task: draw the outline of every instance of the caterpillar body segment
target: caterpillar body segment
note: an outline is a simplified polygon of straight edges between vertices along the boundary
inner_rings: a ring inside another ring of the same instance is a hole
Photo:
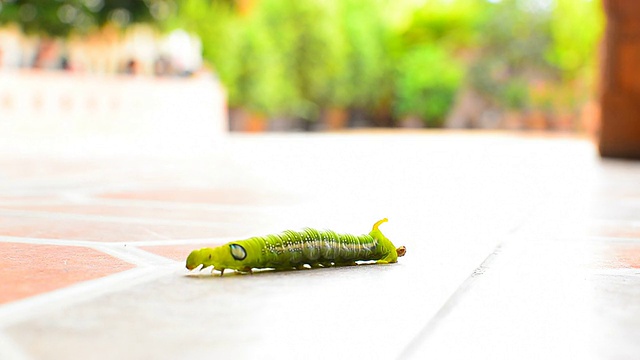
[[[396,249],[392,242],[384,236],[378,227],[387,220],[386,218],[377,222],[370,233],[361,235],[341,234],[329,230],[325,231],[308,228],[299,231],[287,230],[281,233],[232,242],[213,248],[204,248],[192,251],[186,260],[186,269],[193,270],[202,264],[202,269],[211,266],[222,274],[225,269],[231,269],[241,272],[250,272],[255,268],[272,268],[280,270],[289,269],[301,269],[309,266],[313,268],[318,267],[355,265],[357,261],[374,261],[385,264],[397,262],[397,258],[404,255],[406,251],[404,245]]]

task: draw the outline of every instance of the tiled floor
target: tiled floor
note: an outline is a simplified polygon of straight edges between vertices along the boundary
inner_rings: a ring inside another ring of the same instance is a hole
[[[369,132],[344,134],[233,136],[198,157],[189,152],[166,155],[92,156],[90,152],[73,156],[0,153],[0,359],[37,359],[124,358],[130,359],[219,358],[227,359],[282,358],[553,359],[640,359],[640,180],[640,163],[600,160],[590,140],[575,138],[486,133]],[[390,219],[381,229],[397,245],[405,245],[408,251],[398,264],[279,272],[265,271],[253,275],[190,273],[183,266],[189,250],[235,239],[309,226],[363,234],[382,216]]]

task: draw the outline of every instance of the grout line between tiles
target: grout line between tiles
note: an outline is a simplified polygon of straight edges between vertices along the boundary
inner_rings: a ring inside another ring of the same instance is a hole
[[[592,221],[593,220],[603,224],[612,225],[626,225],[636,227],[640,227],[640,221],[638,220],[626,219],[620,219],[600,218],[596,216],[592,217]]]
[[[261,212],[288,209],[294,209],[297,204],[287,205],[260,205],[205,203],[188,202],[184,201],[177,202],[157,200],[142,200],[120,199],[113,199],[97,198],[91,197],[90,200],[92,204],[105,205],[123,205],[141,207],[166,208],[177,209],[188,209],[219,210],[227,212],[241,212],[252,211]]]
[[[36,244],[34,245],[49,245],[68,246],[95,247],[97,243],[98,245],[103,243],[83,240],[50,239],[46,238],[18,237],[0,235],[0,242],[11,243]],[[103,244],[107,245],[110,243],[105,243]]]
[[[420,343],[429,337],[436,329],[441,322],[445,320],[465,295],[474,285],[477,279],[486,271],[501,252],[504,247],[504,241],[501,241],[485,259],[473,272],[455,291],[446,301],[443,305],[427,323],[399,354],[398,359],[405,359],[412,358],[413,353]]]
[[[196,226],[218,228],[226,226],[233,225],[234,223],[182,220],[174,220],[150,218],[109,216],[101,215],[96,215],[78,214],[42,211],[14,210],[0,209],[0,214],[7,216],[20,217],[32,217],[52,219],[74,220],[83,221],[114,222],[116,223],[129,224],[166,225],[187,226]]]
[[[197,238],[193,238],[166,240],[128,241],[112,242],[91,241],[81,240],[53,239],[45,238],[17,237],[0,235],[0,242],[11,243],[20,243],[24,244],[45,245],[70,246],[89,247],[93,248],[98,247],[114,247],[127,246],[133,247],[160,246],[181,245],[210,243],[211,244],[223,244],[227,242],[250,237],[249,235],[236,237],[219,237]]]
[[[29,244],[44,245],[72,246],[89,247],[94,248],[99,246],[112,247],[128,246],[133,247],[158,246],[186,245],[191,244],[208,244],[217,245],[240,239],[250,238],[252,233],[249,232],[244,235],[240,235],[235,237],[218,237],[196,238],[192,238],[165,240],[120,241],[116,242],[105,242],[95,241],[77,240],[57,239],[7,236],[0,235],[0,242],[5,242]]]
[[[0,332],[0,359],[23,360],[31,359],[23,350],[20,346],[15,343],[7,334]]]
[[[550,237],[551,240],[555,242],[586,242],[584,241],[593,242],[618,243],[636,243],[640,242],[640,237],[625,237],[605,236],[601,236],[587,235],[585,236],[562,236]],[[527,234],[525,235],[520,235],[521,239],[533,242],[536,242],[535,238],[539,238],[541,236],[534,234]]]
[[[598,276],[602,276],[623,277],[636,276],[640,275],[640,269],[636,268],[624,268],[604,269],[596,269],[591,271],[592,275]]]
[[[251,237],[250,235],[245,235],[247,236],[231,237],[200,238],[187,239],[165,240],[151,240],[147,241],[125,242],[112,242],[109,244],[118,245],[124,245],[124,244],[137,247],[156,246],[184,245],[195,244],[204,244],[219,245],[224,244],[228,242]]]
[[[622,237],[602,236],[588,236],[579,239],[571,238],[569,239],[573,241],[583,240],[599,242],[609,242],[614,243],[612,242],[621,243],[636,243],[640,242],[640,237]]]
[[[25,238],[0,236],[0,242],[11,243],[16,243],[38,245],[43,245],[66,246],[91,248],[137,266],[145,267],[172,264],[176,262],[173,260],[139,249],[137,244],[125,243],[105,243],[74,240],[45,239],[37,238]]]
[[[260,212],[295,208],[298,204],[262,205],[240,204],[210,203],[204,203],[184,201],[152,200],[105,198],[97,197],[92,194],[83,194],[73,193],[73,197],[62,192],[63,198],[27,200],[23,199],[17,200],[0,200],[0,206],[5,205],[13,206],[18,205],[44,206],[53,205],[95,205],[124,206],[148,208],[179,209],[188,209],[217,210],[228,212],[242,212],[251,211]],[[70,204],[69,199],[74,199]]]
[[[127,248],[115,246],[95,246],[94,249],[95,249],[124,261],[131,263],[138,266],[159,266],[171,264],[175,264],[176,261],[145,251],[136,247],[127,247]]]
[[[140,267],[110,275],[100,278],[82,282],[66,287],[0,306],[0,328],[6,328],[23,321],[39,316],[44,313],[58,309],[64,306],[68,306],[131,287],[135,285],[153,280],[176,271],[175,265],[160,267]]]

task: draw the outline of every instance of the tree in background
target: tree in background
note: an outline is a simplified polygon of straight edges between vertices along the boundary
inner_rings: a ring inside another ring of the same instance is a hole
[[[271,92],[284,92],[289,95],[282,99],[280,111],[290,116],[311,121],[316,120],[324,107],[348,103],[344,79],[346,52],[344,35],[335,19],[339,17],[339,8],[337,2],[317,0],[300,1],[280,0],[261,0],[253,14],[254,22],[257,26],[256,32],[264,34],[269,46],[253,54],[264,61],[255,64],[258,72],[270,71],[270,67],[277,66],[281,73],[276,75],[279,79],[274,88],[264,90]]]
[[[472,89],[485,100],[489,107],[501,112],[540,113],[546,118],[542,127],[554,126],[551,116],[561,108],[576,110],[586,99],[594,96],[593,81],[587,80],[578,87],[571,84],[578,79],[593,79],[598,42],[602,29],[601,10],[597,1],[575,0],[536,1],[532,0],[503,0],[488,6],[479,19],[477,31],[481,36],[477,45],[477,53],[470,65],[467,80]]]
[[[461,0],[457,1],[433,0],[414,11],[407,25],[396,30],[394,49],[396,56],[395,65],[395,113],[398,118],[415,117],[422,121],[426,126],[437,127],[442,126],[452,106],[465,74],[465,58],[467,49],[473,47],[476,41],[474,25],[481,9],[477,0]]]
[[[341,10],[340,25],[343,30],[346,43],[345,73],[343,81],[347,94],[344,98],[349,100],[346,105],[353,113],[369,118],[378,119],[383,123],[389,123],[386,118],[391,116],[391,103],[393,95],[393,67],[394,57],[390,47],[392,43],[392,33],[389,20],[385,17],[385,13],[388,9],[386,2],[378,0],[346,0],[341,2]]]
[[[124,26],[132,23],[146,21],[162,21],[169,17],[178,8],[175,0],[60,0],[56,1],[42,0],[5,0],[0,3],[0,24],[17,23],[27,33],[36,33],[50,36],[63,37],[68,35],[72,32],[87,33],[109,22]]]
[[[559,74],[557,70],[546,58],[546,53],[552,43],[550,28],[551,13],[549,8],[533,9],[521,8],[525,2],[516,0],[505,0],[495,4],[491,4],[486,12],[482,15],[477,31],[482,34],[479,43],[479,51],[471,65],[469,73],[469,80],[472,87],[488,101],[491,106],[503,109],[526,110],[530,105],[530,100],[528,92],[529,81],[536,79],[555,79]]]
[[[456,103],[461,89],[479,99],[494,113],[533,112],[553,113],[561,110],[575,113],[594,93],[597,43],[602,30],[602,12],[598,0],[430,0],[423,3],[381,0],[181,0],[5,0],[0,2],[0,23],[17,22],[26,32],[57,36],[91,32],[108,23],[118,24],[122,28],[134,22],[148,21],[165,30],[182,28],[202,38],[203,55],[228,89],[230,108],[241,108],[273,118],[301,119],[312,123],[329,109],[341,109],[372,123],[388,125],[407,117],[417,118],[426,126],[442,126]]]
[[[599,45],[604,29],[604,17],[601,1],[591,0],[555,0],[555,5],[552,11],[550,29],[552,44],[545,54],[549,62],[557,68],[560,74],[557,82],[549,89],[540,94],[545,101],[557,109],[555,112],[568,112],[577,116],[585,105],[593,101],[597,90],[598,56]]]

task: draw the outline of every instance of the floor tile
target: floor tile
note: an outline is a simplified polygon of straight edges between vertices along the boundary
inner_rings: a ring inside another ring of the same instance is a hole
[[[603,250],[598,258],[599,262],[595,264],[598,267],[608,269],[640,269],[640,240],[636,241],[612,241],[603,246]]]
[[[592,359],[610,358],[615,359],[634,359],[640,351],[637,339],[640,334],[640,307],[637,300],[640,296],[640,272],[634,266],[637,259],[631,260],[640,250],[640,243],[618,244],[612,247],[609,242],[585,241],[543,241],[533,242],[516,240],[503,246],[482,271],[469,281],[444,309],[423,331],[403,357],[419,359],[432,358],[463,359],[532,359],[569,358]]]
[[[278,195],[258,192],[254,190],[230,189],[203,189],[181,188],[171,188],[149,191],[144,190],[133,192],[107,193],[98,196],[100,197],[110,199],[141,200],[192,203],[226,204],[231,205],[248,205],[255,204],[270,205],[286,203],[293,203],[293,199],[287,200],[282,194]]]
[[[41,180],[54,178],[60,176],[79,175],[105,166],[96,161],[66,161],[58,159],[51,159],[48,161],[42,161],[42,158],[29,157],[20,159],[10,158],[0,158],[0,179],[4,178],[8,180],[18,179],[23,180],[39,179]]]
[[[640,241],[640,221],[627,222],[619,221],[603,221],[593,220],[591,225],[588,226],[590,234],[594,236],[635,239]]]
[[[24,172],[0,176],[0,235],[22,236],[20,241],[34,244],[22,250],[6,267],[31,274],[43,260],[20,262],[46,239],[61,239],[65,246],[79,240],[99,242],[100,249],[140,267],[50,294],[0,306],[0,336],[12,342],[29,357],[59,359],[80,358],[170,358],[203,357],[251,359],[258,357],[304,358],[397,358],[404,352],[405,357],[447,359],[607,358],[636,359],[640,311],[636,232],[640,165],[601,161],[592,143],[581,139],[495,134],[438,135],[422,131],[403,134],[388,132],[365,134],[230,136],[217,152],[190,159],[122,157],[101,160],[85,170],[47,168],[39,174],[35,162]],[[358,234],[370,231],[372,222],[388,216],[383,232],[398,245],[406,245],[408,254],[396,264],[293,271],[257,271],[252,276],[226,272],[224,277],[184,269],[184,259],[191,250],[220,242],[308,226]],[[22,313],[7,316],[15,308]],[[16,275],[30,283],[28,276]]]
[[[178,220],[216,224],[246,224],[267,223],[274,218],[267,212],[248,209],[237,210],[233,209],[221,209],[199,208],[186,204],[164,204],[160,206],[156,204],[133,204],[129,203],[117,204],[106,204],[90,200],[86,203],[71,203],[58,200],[42,204],[35,204],[31,205],[27,202],[19,204],[16,200],[7,205],[0,203],[0,212],[4,210],[25,212],[65,214],[75,214],[83,216],[93,216],[91,215],[152,220]]]
[[[103,242],[116,242],[183,239],[227,237],[233,235],[244,234],[245,229],[221,226],[207,225],[196,226],[189,224],[180,225],[160,224],[145,222],[127,222],[126,219],[111,221],[88,220],[60,218],[56,218],[49,216],[36,217],[16,216],[9,216],[0,216],[0,236],[53,239],[80,240]]]
[[[133,268],[133,265],[93,249],[80,247],[58,246],[0,242],[0,267],[2,271],[0,285],[0,303],[5,303],[40,294],[84,281],[98,278]]]
[[[392,358],[420,324],[422,318],[414,314],[431,295],[416,289],[424,290],[426,283],[411,284],[405,277],[411,274],[399,266],[360,266],[346,268],[257,273],[253,275],[212,276],[208,274],[190,276],[181,271],[172,275],[69,308],[65,308],[8,329],[7,333],[33,357],[38,358],[51,354],[58,358],[90,356],[97,359],[121,358],[197,358],[205,354],[211,358],[253,359],[257,357],[295,359],[302,354],[309,359],[327,359],[327,351],[314,348],[320,344],[331,344],[331,353],[348,358]]]
[[[205,247],[213,247],[224,244],[220,242],[211,241],[206,243],[198,244],[169,245],[157,246],[143,246],[139,248],[149,252],[175,260],[182,262],[185,262],[187,257],[191,251]]]

